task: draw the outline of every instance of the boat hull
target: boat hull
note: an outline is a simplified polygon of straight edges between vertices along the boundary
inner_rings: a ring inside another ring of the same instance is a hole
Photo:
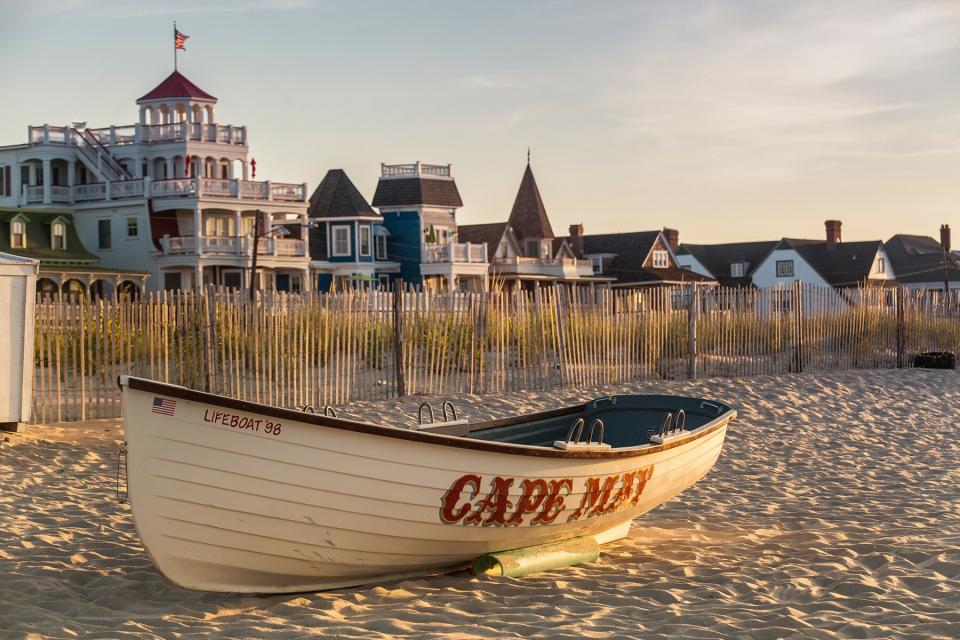
[[[731,414],[704,428],[704,432],[675,446],[646,447],[646,453],[590,457],[529,454],[530,447],[479,446],[470,440],[462,447],[449,444],[465,438],[409,439],[344,428],[326,428],[288,411],[281,417],[235,406],[226,408],[189,391],[176,397],[124,387],[124,416],[128,453],[129,496],[138,533],[155,566],[173,583],[195,590],[258,593],[315,591],[445,571],[461,567],[483,554],[591,535],[601,544],[626,536],[632,520],[683,491],[706,474],[719,456]]]

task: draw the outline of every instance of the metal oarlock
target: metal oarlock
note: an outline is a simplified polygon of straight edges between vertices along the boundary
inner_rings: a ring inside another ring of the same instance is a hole
[[[459,418],[457,410],[450,400],[445,400],[442,404],[442,420],[438,422],[435,418],[435,413],[433,407],[428,402],[424,402],[419,405],[417,416],[418,423],[416,428],[421,430],[454,425],[464,424],[468,421]],[[429,417],[429,422],[425,422],[424,413],[425,408]]]
[[[609,449],[610,445],[603,442],[605,431],[605,426],[601,418],[596,418],[591,421],[586,443],[582,440],[583,432],[586,423],[584,418],[578,418],[571,426],[568,432],[566,440],[554,442],[554,447],[565,450],[592,450]]]
[[[419,405],[417,417],[418,419],[418,425],[424,425],[423,412],[424,408],[429,410],[430,423],[428,424],[433,424],[435,421],[434,412],[431,405],[426,402],[424,402]]]

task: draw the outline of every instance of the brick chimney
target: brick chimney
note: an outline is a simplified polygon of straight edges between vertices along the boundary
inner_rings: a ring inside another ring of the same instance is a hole
[[[949,253],[951,250],[951,243],[950,230],[949,225],[943,224],[940,228],[940,242],[944,252]]]
[[[826,236],[826,242],[829,244],[836,244],[842,242],[841,233],[841,228],[842,222],[838,220],[825,220]]]
[[[584,237],[583,239],[584,228],[582,222],[581,224],[574,224],[569,226],[570,244],[575,256],[579,258],[583,256],[584,244]]]
[[[679,244],[679,234],[678,230],[664,227],[663,229],[663,233],[669,245],[674,253],[677,251]]]

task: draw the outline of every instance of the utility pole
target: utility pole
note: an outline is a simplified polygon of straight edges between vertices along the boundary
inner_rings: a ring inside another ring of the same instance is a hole
[[[950,252],[950,230],[949,225],[943,224],[940,228],[940,234],[943,262],[943,275],[944,279],[943,300],[944,312],[949,311],[949,298],[950,294],[949,283],[949,275],[948,260]]]
[[[262,212],[256,209],[255,216],[255,220],[253,237],[252,258],[252,263],[250,277],[250,302],[256,302],[256,273],[259,241],[261,225],[261,218]]]

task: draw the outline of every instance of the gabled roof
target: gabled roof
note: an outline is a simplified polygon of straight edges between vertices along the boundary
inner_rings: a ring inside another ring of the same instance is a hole
[[[854,286],[866,281],[873,267],[874,258],[883,245],[881,241],[869,241],[830,243],[824,240],[808,240],[783,238],[776,248],[792,248],[833,287]]]
[[[778,243],[778,241],[748,242],[705,245],[682,244],[677,254],[690,254],[708,270],[722,286],[748,286],[752,284],[752,275],[755,270]],[[731,277],[731,263],[746,263],[743,277]]]
[[[584,247],[583,252],[585,256],[593,254],[616,254],[609,262],[605,261],[602,275],[616,278],[616,284],[633,283],[678,282],[714,282],[711,278],[706,277],[688,270],[675,267],[664,269],[645,268],[643,264],[661,234],[659,230],[638,232],[592,235],[583,235]]]
[[[455,208],[462,207],[463,203],[454,180],[445,178],[437,178],[417,176],[406,178],[380,178],[371,204],[375,207],[418,206],[422,205]]]
[[[82,244],[75,228],[72,214],[64,210],[40,210],[4,208],[0,210],[0,252],[6,253],[39,260],[41,265],[92,265],[99,262],[99,258],[87,250]],[[10,222],[15,219],[24,220],[27,240],[25,249],[10,247]],[[65,222],[66,250],[54,250],[51,246],[52,223],[59,218]]]
[[[137,102],[172,98],[192,98],[206,100],[216,101],[215,97],[205,92],[178,71],[174,71],[163,81],[152,90],[137,100]]]
[[[531,168],[528,162],[508,221],[519,239],[554,239],[554,235]]]
[[[884,245],[884,249],[892,265],[894,273],[898,281],[907,283],[936,282],[943,282],[943,253],[940,243],[931,237],[899,234],[890,238]],[[955,256],[948,254],[948,277],[950,281],[960,281],[960,266]]]
[[[312,218],[330,218],[359,217],[382,218],[379,214],[375,212],[342,169],[333,169],[328,171],[326,175],[310,197],[309,202],[308,216]]]
[[[503,222],[494,223],[467,225],[461,225],[457,227],[458,242],[465,243],[486,244],[488,258],[492,260],[507,229],[507,223]]]

